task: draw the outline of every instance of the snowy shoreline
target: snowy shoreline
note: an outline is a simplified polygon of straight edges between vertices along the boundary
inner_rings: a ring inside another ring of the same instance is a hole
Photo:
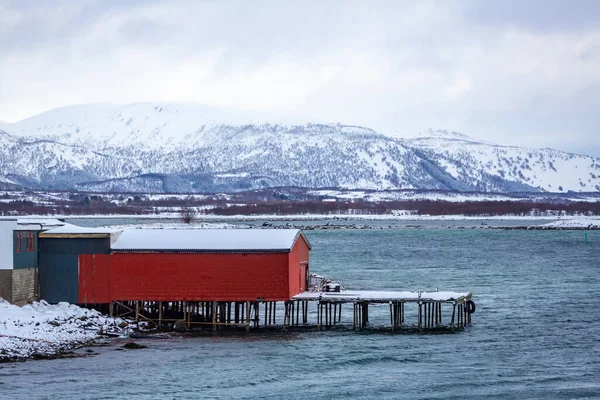
[[[71,355],[73,350],[94,344],[99,339],[105,337],[101,332],[123,333],[123,329],[118,326],[124,321],[118,319],[108,318],[97,311],[83,308],[63,302],[55,305],[51,305],[44,301],[35,302],[21,307],[13,305],[0,298],[0,363],[19,361],[24,361],[30,359],[45,359],[58,358]]]
[[[391,213],[381,214],[350,214],[346,213],[332,214],[291,214],[287,215],[263,214],[247,215],[243,214],[229,215],[205,214],[198,214],[195,218],[198,223],[229,222],[283,221],[327,221],[344,220],[367,221],[459,221],[463,220],[520,221],[545,220],[549,221],[562,220],[580,220],[600,222],[600,216],[571,215],[557,214],[527,215],[463,215],[459,214],[439,215],[419,215],[406,210],[398,210]],[[43,219],[51,218],[58,219],[93,219],[154,220],[161,220],[174,222],[181,221],[180,213],[161,213],[159,214],[91,214],[87,215],[57,214],[50,215],[44,214],[37,214],[6,216],[0,216],[0,220],[13,219],[26,219],[30,218]]]
[[[518,229],[541,230],[600,230],[600,217],[514,217],[510,218],[490,217],[475,217],[453,216],[446,218],[425,216],[421,218],[363,218],[337,217],[306,219],[308,218],[270,218],[266,216],[251,218],[225,218],[219,222],[214,221],[210,222],[200,219],[194,223],[188,224],[175,220],[168,219],[163,222],[145,222],[137,221],[131,224],[110,224],[104,225],[105,228],[114,229],[229,229],[236,228],[259,229],[263,228],[274,229],[289,228],[307,230],[350,229],[389,229],[424,228],[420,223],[433,222],[459,223],[462,221],[475,223],[470,227],[513,230]],[[431,226],[428,228],[451,228],[464,229],[466,226],[443,225],[439,226]],[[383,226],[381,222],[403,222],[405,226]],[[514,224],[501,225],[501,221],[510,221]],[[515,225],[514,222],[523,222],[523,225]],[[369,222],[379,222],[375,225],[370,225]],[[245,226],[238,224],[246,222]],[[306,222],[311,224],[300,224]]]

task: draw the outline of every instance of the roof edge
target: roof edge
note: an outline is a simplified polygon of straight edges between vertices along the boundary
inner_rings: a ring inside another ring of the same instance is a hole
[[[312,246],[310,242],[302,230],[298,230],[298,232],[293,241],[291,248],[293,248],[295,245],[299,237],[300,238],[301,237],[303,239],[307,246],[309,250],[312,250]]]
[[[256,254],[272,253],[279,254],[286,254],[290,253],[291,249],[236,249],[232,250],[212,249],[200,249],[202,250],[194,249],[141,249],[137,248],[133,249],[121,248],[117,249],[113,248],[111,250],[112,253],[194,253],[217,254],[245,254],[249,253]]]
[[[113,234],[109,233],[78,233],[80,234],[72,233],[45,233],[43,232],[39,234],[39,237],[43,239],[46,238],[69,239],[72,238],[111,238]]]

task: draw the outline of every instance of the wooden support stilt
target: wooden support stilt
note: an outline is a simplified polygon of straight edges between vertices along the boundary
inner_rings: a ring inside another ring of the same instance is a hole
[[[263,302],[264,306],[264,320],[263,325],[266,326],[270,323],[269,322],[268,316],[269,318],[268,311],[268,302]]]
[[[469,312],[468,315],[468,324],[471,325],[472,321],[472,316],[471,312]],[[470,308],[468,309],[470,310]]]
[[[250,329],[250,302],[245,302],[244,306],[246,314],[246,331],[249,331]]]
[[[215,301],[213,301],[211,305],[212,326],[212,330],[215,331],[217,330],[217,324],[216,326],[217,320],[217,302]]]
[[[299,326],[300,309],[301,303],[300,301],[295,301],[295,306],[296,320],[295,325],[298,326]]]
[[[434,323],[433,316],[434,318],[433,311],[433,304],[434,303],[430,302],[428,304],[428,326],[430,329],[433,325]]]
[[[359,318],[358,322],[359,328],[360,329],[362,330],[364,326],[363,327],[364,317],[363,315],[364,311],[364,307],[362,303],[358,303],[357,307],[358,307]]]
[[[402,303],[401,306],[401,323],[404,324],[405,320],[405,303]]]
[[[163,310],[162,301],[159,301],[158,304],[158,308],[159,324],[158,322],[159,329],[162,329],[162,324]]]
[[[317,326],[320,331],[321,328],[321,323],[322,305],[320,301],[317,304]]]

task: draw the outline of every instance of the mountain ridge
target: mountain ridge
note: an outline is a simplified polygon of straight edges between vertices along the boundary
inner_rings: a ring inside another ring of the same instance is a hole
[[[372,129],[355,125],[312,123],[291,125],[230,113],[222,108],[156,103],[136,103],[129,105],[80,105],[51,110],[16,123],[0,123],[0,177],[24,188],[100,191],[197,192],[235,191],[275,186],[332,187],[359,189],[436,189],[464,191],[535,192],[600,191],[600,159],[551,149],[533,149],[482,142],[461,133],[431,130],[415,138],[396,138],[384,135]]]

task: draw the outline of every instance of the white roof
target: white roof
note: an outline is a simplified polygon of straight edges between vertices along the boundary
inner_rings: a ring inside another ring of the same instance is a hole
[[[65,225],[56,228],[50,229],[44,232],[44,234],[110,234],[115,233],[120,231],[118,230],[105,228],[83,227],[70,224],[63,224]]]
[[[59,226],[67,225],[66,223],[57,219],[51,218],[17,218],[17,225],[40,225],[44,227]]]
[[[264,251],[290,251],[301,231],[296,229],[156,229],[136,229],[134,230],[124,230],[112,246],[112,250],[153,251],[215,251],[219,252]]]
[[[394,291],[345,291],[341,292],[304,292],[292,297],[297,300],[310,300],[335,301],[371,301],[376,302],[399,301],[409,301],[413,302],[420,301],[452,301],[466,298],[472,294],[469,292],[456,292],[450,291],[428,292]]]

